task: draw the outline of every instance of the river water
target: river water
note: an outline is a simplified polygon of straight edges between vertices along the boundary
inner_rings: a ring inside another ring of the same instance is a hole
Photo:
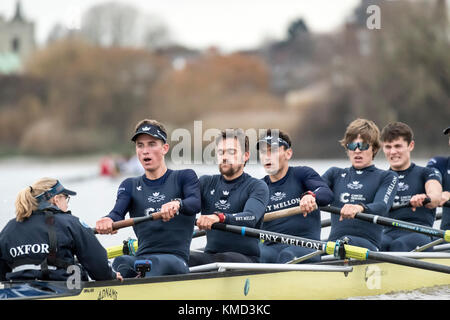
[[[9,220],[14,218],[14,204],[17,193],[23,188],[30,185],[40,177],[50,177],[59,179],[64,186],[77,192],[77,196],[71,197],[69,209],[84,222],[95,227],[95,222],[103,216],[107,215],[114,205],[117,189],[125,176],[115,178],[99,176],[99,165],[100,157],[85,157],[87,158],[65,159],[10,158],[0,160],[0,230]],[[370,299],[443,299],[450,300],[450,288],[446,286],[424,290],[419,290],[409,293],[402,293],[370,297]],[[349,166],[348,161],[343,159],[316,160],[310,160],[292,161],[292,165],[305,165],[314,168],[320,175],[332,166],[345,167]],[[124,228],[114,235],[97,235],[101,244],[106,247],[122,244],[123,239],[135,238],[132,228]],[[190,168],[194,169],[199,177],[205,174],[214,174],[218,173],[217,165],[205,165],[173,166],[169,164],[168,167],[172,169]],[[256,178],[261,178],[266,174],[260,165],[247,165],[245,171]],[[192,240],[191,249],[204,247],[205,243],[204,237]],[[388,166],[386,160],[375,160],[375,166],[386,169]],[[330,228],[323,228],[321,237],[326,240]],[[427,159],[414,161],[419,165],[426,165]],[[322,213],[322,219],[329,218],[329,213]],[[435,227],[440,226],[437,221]]]

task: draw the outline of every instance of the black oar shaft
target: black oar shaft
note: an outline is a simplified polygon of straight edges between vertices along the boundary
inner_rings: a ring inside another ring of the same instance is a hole
[[[392,219],[381,216],[363,213],[358,213],[356,216],[358,219],[389,227],[395,227],[409,231],[420,233],[427,235],[432,236],[443,238],[445,237],[445,230],[441,230],[433,228],[412,223],[406,222],[400,220]]]
[[[357,213],[355,216],[357,219],[372,223],[389,227],[393,227],[409,231],[423,234],[435,237],[443,238],[445,241],[450,242],[450,231],[436,229],[429,227],[407,222],[376,215],[364,213]],[[340,214],[340,208],[331,206],[327,206],[323,207],[320,207],[320,210],[332,213],[333,214]]]
[[[220,230],[230,232],[244,236],[256,238],[262,240],[303,247],[318,250],[324,251],[326,247],[326,243],[318,240],[313,240],[279,233],[256,229],[248,227],[244,227],[232,225],[221,223],[216,223],[212,225],[212,229]]]
[[[315,240],[262,230],[246,227],[237,226],[220,223],[216,223],[212,225],[212,229],[220,230],[230,232],[244,236],[255,238],[267,241],[275,242],[323,251],[329,254],[334,254],[336,249],[337,243],[332,241],[326,243],[321,241]],[[345,244],[344,249],[346,257],[361,260],[371,259],[383,262],[387,262],[406,266],[420,268],[428,270],[441,272],[450,274],[450,267],[445,265],[436,264],[414,259],[375,252],[373,252],[365,248]]]
[[[436,271],[446,273],[450,273],[450,267],[446,265],[437,264],[415,259],[408,258],[400,256],[380,253],[378,252],[368,251],[368,259],[372,259],[406,266],[419,268],[432,271]]]

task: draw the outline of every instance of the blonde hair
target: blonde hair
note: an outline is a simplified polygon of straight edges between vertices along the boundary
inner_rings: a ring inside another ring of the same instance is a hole
[[[16,212],[16,221],[21,222],[30,216],[34,210],[38,209],[38,202],[35,197],[41,194],[46,191],[50,190],[57,182],[57,180],[52,178],[41,178],[32,185],[25,188],[21,190],[18,194],[16,198],[15,204]]]
[[[362,119],[358,118],[350,123],[347,128],[344,137],[339,141],[341,145],[345,148],[347,148],[347,144],[353,142],[359,135],[363,141],[372,145],[373,155],[374,159],[381,146],[380,139],[380,131],[376,124],[372,120]]]

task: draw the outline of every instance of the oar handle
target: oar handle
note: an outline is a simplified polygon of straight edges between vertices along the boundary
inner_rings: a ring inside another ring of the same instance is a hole
[[[281,218],[287,217],[303,213],[299,206],[289,208],[280,210],[267,213],[264,216],[264,222],[266,222]]]
[[[395,205],[391,207],[390,211],[397,210],[399,209],[412,207],[409,201],[408,203],[400,205]],[[427,198],[425,198],[422,204],[423,204],[424,207],[427,204],[431,202],[431,200],[428,196]]]
[[[161,212],[155,212],[155,213],[142,217],[131,218],[113,222],[112,227],[113,230],[117,230],[123,228],[133,226],[140,223],[147,221],[157,220],[161,218]],[[91,229],[93,230],[94,234],[98,234],[98,232],[95,228]]]

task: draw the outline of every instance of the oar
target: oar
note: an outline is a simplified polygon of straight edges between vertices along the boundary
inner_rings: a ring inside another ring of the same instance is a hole
[[[376,224],[391,227],[397,228],[427,235],[444,239],[446,242],[450,242],[450,230],[441,230],[421,225],[398,220],[376,215],[365,213],[357,213],[355,216],[357,219]],[[320,210],[332,213],[333,214],[340,214],[341,209],[337,207],[329,206],[321,207],[320,206]]]
[[[280,210],[267,213],[264,216],[264,222],[266,222],[281,218],[287,217],[303,213],[299,206],[289,208]]]
[[[292,245],[311,249],[320,250],[332,255],[338,256],[342,249],[342,243],[338,241],[336,242],[330,241],[326,242],[298,237],[279,233],[272,232],[246,227],[232,225],[221,223],[216,223],[212,225],[212,229],[220,230],[258,239]],[[442,265],[414,259],[375,252],[373,252],[365,248],[344,244],[343,245],[344,253],[346,258],[353,258],[359,260],[369,260],[369,259],[412,267],[439,272],[450,273],[450,266]]]
[[[161,216],[160,212],[156,212],[148,216],[127,219],[113,223],[113,230],[117,230],[123,228],[135,225],[142,222],[156,220],[160,218]],[[301,213],[300,206],[296,207],[280,210],[265,214],[264,221],[272,221],[272,220],[290,216]],[[120,256],[124,254],[129,250],[126,244],[122,245],[119,245],[106,248],[109,259],[114,258]],[[200,237],[206,235],[206,230],[198,230],[194,230],[192,238]],[[135,250],[137,250],[137,241],[133,243],[133,245]],[[94,227],[93,229],[94,233],[98,233],[97,232]]]
[[[399,209],[411,207],[411,204],[409,203],[405,204],[392,206],[390,210],[391,211],[397,210]],[[328,218],[321,221],[321,228],[327,227],[331,226],[331,219]],[[442,214],[438,214],[440,213],[436,214],[436,218],[434,219],[438,220],[441,218]],[[450,206],[450,201],[448,201],[442,206]],[[424,204],[428,203],[430,200],[428,197],[428,202],[424,201]],[[325,209],[324,211],[326,211]]]
[[[161,218],[161,212],[156,212],[147,216],[131,218],[113,222],[112,226],[113,230],[117,230],[123,228],[133,226],[140,223],[147,221],[157,220]],[[95,228],[91,228],[95,234],[98,234],[98,232]]]

